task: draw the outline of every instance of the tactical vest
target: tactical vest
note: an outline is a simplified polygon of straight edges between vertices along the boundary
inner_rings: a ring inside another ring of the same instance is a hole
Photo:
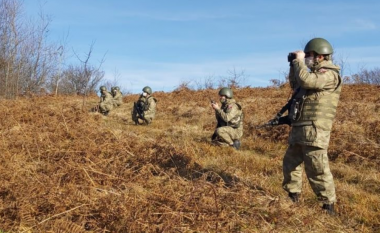
[[[233,128],[239,128],[242,123],[243,119],[243,113],[241,105],[237,103],[233,103],[231,104],[236,104],[239,110],[240,110],[240,114],[239,114],[233,118],[228,122],[225,122],[223,119],[219,118],[217,119],[218,123],[218,127],[225,126],[229,126]],[[224,112],[226,112],[228,108],[229,104],[225,104],[224,107],[222,104],[222,108]]]
[[[289,115],[291,119],[293,125],[305,125],[312,124],[313,120],[317,126],[325,130],[331,130],[332,124],[335,117],[340,95],[342,86],[342,81],[338,71],[332,69],[333,71],[338,73],[339,82],[337,86],[334,90],[327,90],[323,91],[313,90],[310,89],[306,90],[302,88],[296,96],[292,103],[291,110]],[[315,96],[319,96],[316,99]]]

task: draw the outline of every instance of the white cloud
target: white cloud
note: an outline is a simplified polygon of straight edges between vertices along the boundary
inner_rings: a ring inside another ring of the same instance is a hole
[[[364,19],[355,19],[352,24],[352,28],[358,30],[376,30],[378,28],[376,24],[372,21]]]

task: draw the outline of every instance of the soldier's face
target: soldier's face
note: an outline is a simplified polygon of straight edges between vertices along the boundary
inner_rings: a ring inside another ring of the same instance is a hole
[[[148,94],[145,92],[143,92],[142,96],[143,95],[145,98]]]
[[[220,102],[223,103],[226,101],[226,97],[224,96],[219,96],[220,98]]]

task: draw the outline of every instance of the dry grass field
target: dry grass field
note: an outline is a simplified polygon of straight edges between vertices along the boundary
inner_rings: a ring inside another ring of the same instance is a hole
[[[287,146],[289,127],[284,125],[273,128],[254,129],[258,125],[264,123],[274,116],[289,96],[290,88],[242,88],[234,90],[235,97],[245,110],[244,133],[241,150],[215,147],[210,144],[210,137],[216,124],[209,97],[218,100],[218,90],[191,91],[184,88],[170,93],[156,92],[158,113],[152,125],[136,127],[130,118],[130,112],[137,95],[124,96],[124,105],[110,113],[108,117],[88,111],[99,101],[96,96],[88,97],[83,108],[83,97],[36,97],[14,100],[0,100],[0,232],[45,232],[49,233],[120,232],[380,232],[380,87],[372,85],[344,85],[329,147],[330,165],[335,181],[338,201],[336,205],[337,216],[332,217],[323,213],[304,175],[303,191],[300,203],[293,204],[282,189],[282,159]]]

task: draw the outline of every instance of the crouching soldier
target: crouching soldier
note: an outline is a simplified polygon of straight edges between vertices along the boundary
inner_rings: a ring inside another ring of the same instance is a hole
[[[119,87],[115,86],[117,87],[113,87],[112,86],[111,91],[113,98],[114,103],[114,107],[118,107],[122,105],[123,101],[123,97]]]
[[[113,105],[113,99],[112,95],[108,92],[106,87],[105,86],[101,86],[100,89],[101,94],[100,99],[99,108],[99,112],[106,116],[108,115],[111,110],[112,110],[114,106]]]
[[[152,89],[148,86],[147,86],[142,89],[143,93],[140,96],[137,102],[134,102],[134,106],[132,112],[132,119],[135,123],[136,125],[141,124],[150,124],[154,118],[155,117],[156,109],[156,104],[157,100],[152,96]]]
[[[217,121],[217,126],[215,131],[212,137],[212,143],[217,145],[224,146],[231,146],[235,148],[235,149],[239,149],[241,144],[240,140],[243,134],[243,115],[242,108],[233,98],[233,91],[229,88],[222,88],[219,92],[221,107],[218,103],[214,102],[211,103],[212,108],[215,110],[215,114]]]

